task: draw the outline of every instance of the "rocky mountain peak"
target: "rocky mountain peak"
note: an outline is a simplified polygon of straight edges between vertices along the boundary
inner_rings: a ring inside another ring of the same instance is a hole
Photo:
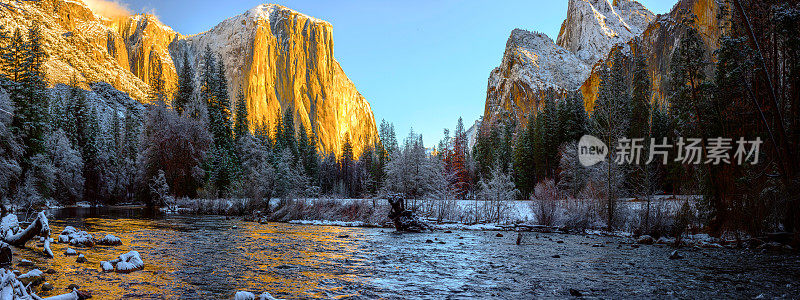
[[[654,20],[655,16],[641,4],[634,0],[575,0],[570,0],[568,6],[567,17],[563,23],[556,44],[574,53],[585,62],[592,65],[604,57],[614,45],[628,42],[633,38],[642,34],[648,25]]]

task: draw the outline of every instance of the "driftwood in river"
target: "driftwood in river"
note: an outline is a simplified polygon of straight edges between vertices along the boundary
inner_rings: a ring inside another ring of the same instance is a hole
[[[26,228],[21,230],[18,219],[15,215],[11,214],[4,216],[0,222],[0,241],[15,246],[24,247],[27,242],[37,236],[43,237],[44,247],[43,251],[46,257],[54,257],[50,247],[51,240],[50,235],[50,229],[48,220],[44,212],[39,212],[35,220]]]
[[[413,212],[405,209],[405,201],[402,195],[398,194],[388,195],[387,199],[391,207],[389,217],[392,221],[397,231],[419,232],[431,230],[431,228],[427,223],[423,222],[416,217]]]

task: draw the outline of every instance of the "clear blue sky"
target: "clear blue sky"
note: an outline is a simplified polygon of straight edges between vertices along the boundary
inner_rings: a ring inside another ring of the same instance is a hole
[[[483,113],[489,72],[500,64],[507,38],[514,27],[542,32],[555,39],[566,15],[567,0],[458,1],[454,0],[413,0],[409,1],[371,0],[330,1],[318,0],[293,0],[275,2],[311,16],[326,20],[334,26],[335,56],[348,76],[370,103],[377,123],[383,118],[395,124],[399,139],[405,137],[412,126],[416,132],[423,134],[426,145],[433,146],[442,138],[442,128],[454,128],[459,116],[463,117],[467,128]],[[183,34],[194,34],[208,30],[223,20],[241,13],[263,2],[255,0],[121,0],[133,12],[154,12],[166,24]],[[678,0],[639,0],[655,14],[667,13]]]

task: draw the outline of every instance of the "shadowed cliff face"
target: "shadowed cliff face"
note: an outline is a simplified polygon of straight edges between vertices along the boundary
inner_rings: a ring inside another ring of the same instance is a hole
[[[639,37],[642,44],[638,45],[633,41],[615,46],[606,56],[604,62],[613,62],[617,56],[622,56],[624,62],[630,64],[627,69],[630,73],[634,72],[632,55],[641,52],[647,59],[648,70],[651,78],[651,101],[662,103],[667,101],[666,86],[670,69],[671,58],[685,31],[679,24],[681,19],[692,14],[696,16],[696,21],[695,25],[708,48],[709,55],[719,48],[719,39],[722,34],[720,30],[718,17],[719,5],[713,0],[683,0],[678,2],[670,13],[658,16]],[[580,88],[587,110],[592,111],[596,100],[600,82],[600,62],[594,67],[590,76]]]
[[[85,89],[92,82],[107,82],[139,101],[145,101],[152,75],[157,68],[161,69],[166,89],[171,92],[177,85],[177,72],[185,52],[196,71],[206,45],[224,61],[229,82],[229,93],[233,102],[239,86],[246,92],[251,124],[267,123],[274,127],[279,112],[289,110],[295,114],[295,119],[317,134],[320,151],[340,153],[346,138],[351,140],[355,155],[360,155],[365,144],[373,142],[378,136],[371,107],[347,77],[333,55],[332,26],[327,22],[307,16],[278,5],[262,5],[223,22],[207,32],[192,36],[183,36],[153,17],[145,14],[110,19],[94,13],[80,1],[57,0],[23,1],[0,0],[0,24],[11,30],[18,28],[25,30],[35,22],[43,28],[45,50],[50,57],[44,67],[51,84],[68,83],[73,76],[83,83]]]

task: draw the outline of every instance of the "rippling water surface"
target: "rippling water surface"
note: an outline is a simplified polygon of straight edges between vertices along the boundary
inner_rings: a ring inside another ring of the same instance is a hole
[[[585,297],[614,298],[749,298],[758,296],[796,298],[800,295],[800,257],[735,250],[684,250],[682,260],[668,260],[671,248],[652,246],[632,247],[623,239],[606,237],[526,233],[522,245],[515,245],[517,233],[503,232],[504,237],[496,237],[497,232],[458,231],[451,233],[397,234],[388,229],[296,225],[279,223],[259,224],[213,216],[152,215],[135,208],[70,208],[52,211],[51,226],[56,235],[66,224],[90,232],[98,238],[108,232],[124,240],[122,246],[96,246],[90,249],[74,248],[86,256],[89,262],[80,264],[62,254],[67,245],[53,244],[56,259],[45,259],[38,254],[38,248],[29,242],[30,249],[17,249],[15,259],[28,258],[40,269],[54,268],[58,273],[46,276],[60,294],[72,282],[93,293],[97,299],[231,299],[236,290],[267,291],[278,298],[299,299],[405,299],[412,298],[435,299],[491,298],[506,299],[551,298],[569,297],[569,289],[579,290]],[[130,274],[102,273],[98,263],[131,250],[140,251],[146,269]],[[591,247],[598,242],[605,247]]]

